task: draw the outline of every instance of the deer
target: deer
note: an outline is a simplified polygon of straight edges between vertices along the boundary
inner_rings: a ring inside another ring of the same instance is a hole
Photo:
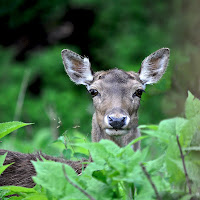
[[[142,94],[145,91],[146,85],[157,83],[161,78],[165,72],[168,65],[170,50],[167,48],[161,48],[144,59],[138,72],[131,71],[127,72],[117,68],[104,71],[93,72],[89,59],[67,49],[62,50],[61,54],[65,70],[69,77],[75,84],[80,85],[80,84],[85,85],[87,90],[91,94],[95,111],[92,118],[92,130],[91,132],[92,142],[98,142],[102,139],[107,139],[115,142],[118,146],[123,147],[130,143],[134,139],[140,137],[140,132],[138,129],[138,111]],[[5,170],[0,176],[0,186],[5,185],[14,185],[28,187],[33,187],[35,184],[31,177],[37,174],[31,162],[33,160],[41,159],[41,156],[48,160],[64,163],[70,165],[79,175],[82,171],[83,166],[81,161],[67,161],[61,158],[55,158],[41,153],[31,154],[25,154],[4,150],[0,150],[0,156],[8,152],[4,165],[15,162]],[[140,142],[136,142],[132,147],[134,151],[140,150]]]
[[[107,139],[113,141],[120,147],[124,147],[134,139],[140,137],[140,132],[138,129],[138,111],[142,94],[145,91],[146,85],[153,84],[159,81],[165,72],[168,65],[170,52],[169,48],[161,48],[144,59],[138,72],[130,71],[131,72],[126,72],[117,68],[105,71],[93,72],[89,59],[81,56],[72,51],[65,49],[61,51],[64,67],[66,72],[70,78],[75,84],[80,85],[80,84],[85,85],[89,93],[91,94],[95,111],[92,118],[92,142],[98,142],[102,139]],[[133,150],[137,150],[140,149],[140,142],[133,145]]]

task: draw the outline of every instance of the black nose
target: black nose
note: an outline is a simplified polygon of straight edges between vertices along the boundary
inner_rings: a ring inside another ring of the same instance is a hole
[[[127,117],[116,118],[111,116],[106,116],[108,117],[108,121],[109,125],[111,125],[114,129],[118,129],[122,128],[125,124],[126,123],[126,119]]]

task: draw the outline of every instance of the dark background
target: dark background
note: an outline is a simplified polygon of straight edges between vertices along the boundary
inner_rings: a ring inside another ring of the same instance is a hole
[[[60,54],[62,49],[67,48],[89,57],[94,71],[117,67],[128,71],[133,70],[138,72],[142,60],[151,53],[162,47],[169,47],[171,51],[170,62],[167,72],[159,83],[153,86],[148,86],[141,102],[139,124],[158,124],[162,119],[177,116],[181,116],[188,89],[196,96],[200,98],[200,80],[199,75],[200,49],[200,26],[199,5],[198,1],[174,0],[165,1],[155,0],[109,0],[105,1],[91,0],[53,0],[49,1],[39,0],[20,0],[8,1],[4,0],[0,2],[0,95],[0,122],[13,121],[33,122],[35,124],[17,132],[4,139],[0,147],[25,152],[30,152],[37,149],[44,149],[47,145],[65,132],[76,136],[85,135],[89,140],[91,127],[91,119],[93,111],[92,101],[84,86],[77,86],[71,82],[65,73]]]

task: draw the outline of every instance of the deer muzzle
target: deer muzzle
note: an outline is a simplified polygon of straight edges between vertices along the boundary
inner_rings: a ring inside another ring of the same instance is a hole
[[[116,114],[107,114],[104,118],[104,122],[106,125],[106,127],[105,132],[109,135],[123,135],[128,133],[129,131],[128,126],[130,121],[130,117],[127,115],[119,113],[114,113]]]

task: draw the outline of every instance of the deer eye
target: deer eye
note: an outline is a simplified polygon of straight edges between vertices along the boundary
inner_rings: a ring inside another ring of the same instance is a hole
[[[144,91],[145,90],[138,89],[138,91],[137,89],[133,95],[133,97],[137,96],[137,97],[141,98],[142,94]]]
[[[99,93],[96,89],[90,89],[89,92],[93,98],[94,97],[97,96]]]

